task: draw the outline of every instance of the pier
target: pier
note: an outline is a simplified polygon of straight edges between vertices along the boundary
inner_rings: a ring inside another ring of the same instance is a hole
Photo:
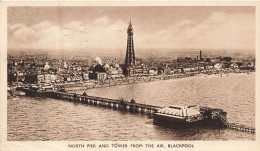
[[[98,106],[106,107],[115,109],[119,109],[126,110],[132,112],[146,114],[152,116],[156,111],[162,107],[158,106],[150,105],[138,103],[125,101],[123,100],[111,99],[99,97],[92,96],[80,94],[72,93],[61,92],[55,91],[35,91],[27,88],[23,89],[23,90],[27,96],[38,97],[45,97],[57,99],[67,100],[73,102],[77,102],[91,105]]]
[[[243,125],[238,125],[234,123],[226,123],[225,122],[224,127],[227,128],[234,130],[243,131],[244,132],[255,133],[255,128],[249,127],[247,127]]]
[[[120,109],[118,110],[123,110],[135,113],[145,114],[149,116],[149,117],[153,117],[156,112],[163,107],[157,106],[138,103],[137,103],[133,100],[129,102],[129,101],[113,99],[99,97],[91,96],[85,94],[81,94],[62,92],[49,90],[43,91],[39,91],[33,90],[29,88],[23,88],[22,91],[25,92],[26,96],[37,97],[45,97],[64,100],[92,105],[95,106],[105,107],[110,108],[115,110]],[[218,126],[235,130],[252,133],[255,133],[255,128],[245,126],[232,123],[228,123],[220,118],[216,117],[219,119],[217,126]],[[187,122],[188,125],[200,125],[201,123],[202,122],[197,122],[191,123]],[[186,127],[188,126],[183,126],[182,127],[183,123],[179,124],[176,126],[182,129],[188,128]],[[155,125],[156,124],[161,125],[164,121],[159,122],[158,124],[158,120],[154,118]],[[205,108],[209,110],[216,110],[216,109]],[[206,107],[201,107],[201,109],[206,109],[204,108]]]

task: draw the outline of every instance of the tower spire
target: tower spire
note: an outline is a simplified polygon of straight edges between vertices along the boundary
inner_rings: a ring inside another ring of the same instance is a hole
[[[135,65],[135,54],[134,50],[133,35],[133,28],[131,23],[131,19],[130,17],[129,27],[128,25],[127,34],[127,47],[126,51],[125,64],[125,72],[126,70],[125,74],[128,75],[132,75],[133,73],[133,69]]]

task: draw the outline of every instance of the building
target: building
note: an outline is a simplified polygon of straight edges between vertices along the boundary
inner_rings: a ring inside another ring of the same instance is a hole
[[[115,75],[119,74],[119,72],[117,68],[110,67],[107,72],[108,72],[109,75]]]
[[[102,81],[106,80],[107,78],[107,73],[96,73],[97,79],[97,80]]]
[[[148,71],[149,75],[154,76],[156,76],[158,73],[157,69],[149,69]]]
[[[37,83],[47,83],[56,82],[56,75],[48,74],[40,74],[36,75],[37,77]]]
[[[83,80],[88,80],[89,78],[89,74],[87,73],[82,73],[82,76]]]

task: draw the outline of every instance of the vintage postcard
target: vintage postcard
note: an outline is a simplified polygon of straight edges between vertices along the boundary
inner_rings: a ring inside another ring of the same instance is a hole
[[[86,151],[107,150],[229,150],[259,150],[259,103],[257,99],[259,94],[257,57],[259,57],[259,15],[260,3],[256,2],[125,2],[33,2],[1,2],[1,63],[1,139],[0,150],[6,151],[25,150],[39,151],[52,150]]]

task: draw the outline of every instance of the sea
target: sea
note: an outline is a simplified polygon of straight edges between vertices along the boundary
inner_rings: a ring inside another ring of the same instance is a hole
[[[153,119],[141,114],[118,110],[111,109],[84,104],[65,101],[47,98],[33,98],[25,96],[20,97],[7,100],[7,139],[10,141],[159,141],[168,140],[172,141],[177,140],[255,140],[255,134],[222,128],[203,128],[197,127],[184,130],[175,130],[158,126],[153,124]],[[74,89],[73,91],[80,93],[86,92],[89,95],[114,99],[122,99],[129,100],[133,98],[136,102],[159,106],[180,105],[182,106],[191,105],[205,106],[215,108],[221,108],[227,112],[227,119],[229,123],[234,123],[251,127],[255,127],[255,73],[245,74],[247,73],[239,73],[237,74],[209,75],[202,75],[178,79],[162,80],[109,87],[90,89]]]

